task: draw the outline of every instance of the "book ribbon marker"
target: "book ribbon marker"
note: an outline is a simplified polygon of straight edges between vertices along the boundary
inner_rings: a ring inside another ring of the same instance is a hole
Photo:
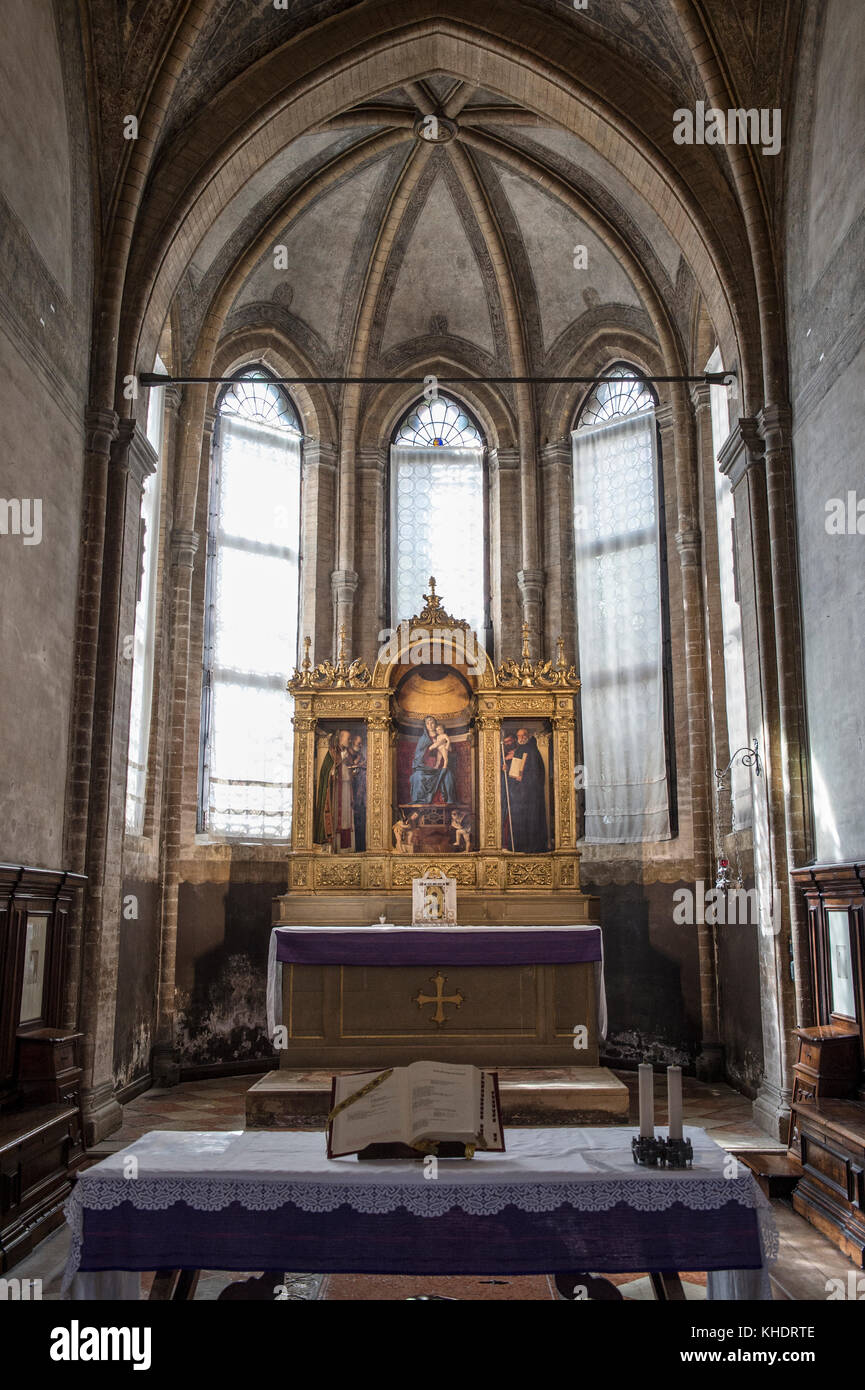
[[[376,1088],[392,1075],[394,1069],[390,1068],[381,1073],[361,1088],[338,1103],[331,1111],[328,1116],[328,1123],[331,1123],[338,1114]]]

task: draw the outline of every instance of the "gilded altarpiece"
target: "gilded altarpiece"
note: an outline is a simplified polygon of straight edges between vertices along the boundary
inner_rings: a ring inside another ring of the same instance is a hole
[[[557,660],[531,661],[526,628],[521,656],[495,668],[467,623],[446,613],[432,579],[422,612],[399,626],[373,670],[346,657],[342,637],[337,661],[312,664],[306,639],[304,660],[287,685],[294,699],[294,792],[288,893],[279,900],[278,922],[369,923],[382,916],[397,924],[411,921],[411,882],[425,873],[440,871],[457,880],[459,923],[579,923],[597,920],[597,903],[580,892],[574,741],[575,702],[580,682],[564,661],[560,641]]]

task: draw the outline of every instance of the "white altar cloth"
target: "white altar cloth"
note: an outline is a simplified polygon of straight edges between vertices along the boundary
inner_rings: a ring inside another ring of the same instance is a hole
[[[127,1202],[140,1211],[165,1212],[178,1202],[197,1212],[220,1212],[234,1202],[248,1213],[275,1212],[290,1204],[306,1213],[330,1214],[345,1208],[385,1219],[409,1217],[436,1218],[456,1210],[467,1218],[494,1216],[510,1207],[539,1218],[561,1208],[611,1221],[618,1206],[645,1213],[671,1212],[674,1207],[712,1213],[732,1203],[755,1211],[760,1233],[762,1268],[708,1272],[709,1298],[771,1298],[766,1264],[776,1256],[777,1240],[769,1204],[749,1170],[742,1166],[731,1176],[728,1155],[699,1128],[685,1127],[694,1149],[693,1167],[674,1171],[635,1166],[630,1149],[633,1129],[605,1128],[509,1129],[506,1154],[477,1153],[472,1161],[439,1160],[438,1178],[428,1181],[421,1163],[359,1162],[354,1156],[328,1160],[323,1133],[275,1131],[186,1132],[154,1131],[81,1174],[65,1209],[73,1237],[64,1283],[73,1298],[136,1297],[138,1274],[123,1273],[123,1250],[116,1249],[120,1273],[113,1284],[111,1271],[77,1272],[88,1245],[83,1213],[109,1211]],[[135,1156],[134,1177],[130,1177],[130,1157]]]

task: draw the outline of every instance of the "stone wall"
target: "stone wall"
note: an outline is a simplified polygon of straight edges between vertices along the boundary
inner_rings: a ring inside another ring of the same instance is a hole
[[[0,528],[0,635],[4,657],[0,669],[0,856],[4,860],[55,868],[63,866],[67,767],[72,698],[83,480],[83,439],[89,347],[92,244],[91,240],[87,130],[80,43],[74,6],[52,6],[50,0],[7,0],[0,8],[0,127],[4,132],[0,157],[0,377],[4,405],[0,413]],[[14,533],[21,503],[27,536]]]
[[[865,848],[865,806],[860,785],[865,751],[865,647],[860,634],[865,607],[865,471],[862,444],[862,403],[865,393],[865,167],[861,154],[865,137],[865,87],[861,81],[865,55],[865,29],[858,0],[833,0],[812,8],[801,40],[795,99],[790,112],[791,140],[786,214],[787,298],[791,352],[791,386],[797,519],[804,633],[804,650],[817,861],[852,859]],[[851,491],[863,510],[858,534],[827,534],[827,503],[840,498],[846,508]]]

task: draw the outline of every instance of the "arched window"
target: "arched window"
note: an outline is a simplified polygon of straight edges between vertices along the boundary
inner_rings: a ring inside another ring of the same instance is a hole
[[[434,401],[422,401],[411,408],[395,432],[391,449],[391,520],[390,583],[391,621],[393,626],[419,612],[430,575],[436,576],[450,613],[468,620],[482,642],[487,643],[487,562],[484,441],[479,429],[462,405],[440,394]]]
[[[288,395],[274,382],[250,379],[270,376],[263,367],[254,367],[245,370],[224,392],[219,402],[214,438],[208,538],[203,687],[199,829],[216,835],[285,838],[290,834],[293,738],[290,700],[284,685],[297,660],[301,458],[301,426]]]
[[[662,578],[664,559],[660,472],[654,395],[645,383],[621,381],[621,377],[639,375],[634,368],[621,363],[604,374],[616,380],[598,383],[584,402],[572,437],[575,517],[575,570],[584,757],[585,838],[588,843],[622,843],[670,838],[670,771],[667,753],[666,606]]]

